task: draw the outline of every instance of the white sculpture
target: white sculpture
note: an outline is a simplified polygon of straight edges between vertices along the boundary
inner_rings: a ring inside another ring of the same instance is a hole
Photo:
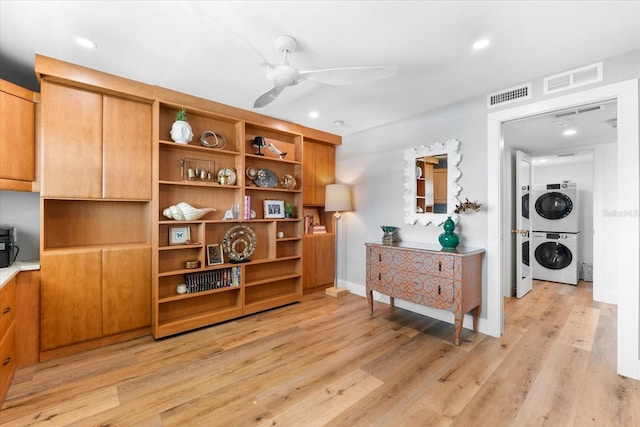
[[[216,208],[195,208],[185,202],[181,202],[176,205],[170,206],[163,210],[163,215],[167,218],[177,220],[185,221],[189,221],[196,220],[204,216],[210,212],[216,211]]]

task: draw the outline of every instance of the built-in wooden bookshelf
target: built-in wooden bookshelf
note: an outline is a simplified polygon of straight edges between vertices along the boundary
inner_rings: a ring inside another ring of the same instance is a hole
[[[153,335],[161,337],[298,301],[302,296],[302,167],[302,134],[230,117],[206,110],[186,96],[179,102],[158,101],[156,108],[157,156],[156,162],[157,192],[155,250],[153,265]],[[234,263],[224,254],[224,264],[207,265],[207,245],[222,244],[228,229],[240,224],[250,227],[256,238],[255,249],[248,262]],[[177,293],[177,286],[185,283],[186,275],[201,272],[223,272],[231,268],[237,271],[237,285],[195,292]],[[213,168],[216,176],[222,168],[232,169],[236,181],[221,183],[216,179],[199,179],[189,179],[182,166],[185,158],[196,159]],[[163,216],[164,209],[184,201],[195,208],[215,208],[198,220],[178,221]],[[187,145],[171,141],[170,132],[177,111],[184,107],[195,137]],[[293,218],[265,218],[264,200],[275,200],[294,206]],[[248,168],[271,171],[277,178],[275,185],[259,186],[245,174]],[[170,227],[187,226],[191,237],[189,245],[169,245]],[[202,146],[200,137],[206,130],[223,137],[226,144],[214,148]],[[284,175],[292,175],[297,182],[294,188],[286,188],[279,182]],[[253,146],[256,136],[262,136],[267,145],[259,150]],[[224,218],[235,204],[239,207],[237,218]],[[270,143],[286,154],[282,157],[267,148]],[[198,261],[198,267],[187,269],[184,264],[189,261]],[[245,211],[254,213],[246,219]]]

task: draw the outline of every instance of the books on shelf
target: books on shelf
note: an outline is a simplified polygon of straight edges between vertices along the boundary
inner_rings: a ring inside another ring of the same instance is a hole
[[[240,287],[240,266],[221,269],[195,273],[185,274],[185,282],[187,289],[187,293],[194,293],[229,287]]]
[[[321,225],[314,225],[312,229],[312,233],[315,234],[324,234],[328,231],[326,231],[326,227]]]

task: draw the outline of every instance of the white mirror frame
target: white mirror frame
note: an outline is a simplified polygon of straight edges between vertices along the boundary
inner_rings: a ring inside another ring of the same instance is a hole
[[[437,226],[441,224],[450,216],[457,223],[458,215],[454,212],[459,201],[457,197],[462,188],[456,183],[462,172],[457,168],[462,156],[458,152],[460,142],[454,138],[443,143],[437,142],[430,146],[422,146],[405,150],[404,159],[406,161],[405,174],[405,190],[404,194],[405,214],[405,223],[410,224],[418,223],[425,226],[431,223]],[[447,213],[416,213],[416,158],[447,154]]]

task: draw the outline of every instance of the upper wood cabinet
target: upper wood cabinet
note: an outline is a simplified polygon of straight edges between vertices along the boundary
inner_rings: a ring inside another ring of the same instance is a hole
[[[303,204],[307,206],[323,206],[325,201],[325,188],[327,184],[333,184],[335,177],[335,145],[307,139],[305,138],[303,149]]]
[[[61,197],[151,200],[151,125],[151,104],[45,81],[42,84],[42,139],[43,161],[42,195],[46,197]]]
[[[35,179],[35,100],[37,94],[0,79],[0,190],[27,191],[32,191],[32,183]]]

